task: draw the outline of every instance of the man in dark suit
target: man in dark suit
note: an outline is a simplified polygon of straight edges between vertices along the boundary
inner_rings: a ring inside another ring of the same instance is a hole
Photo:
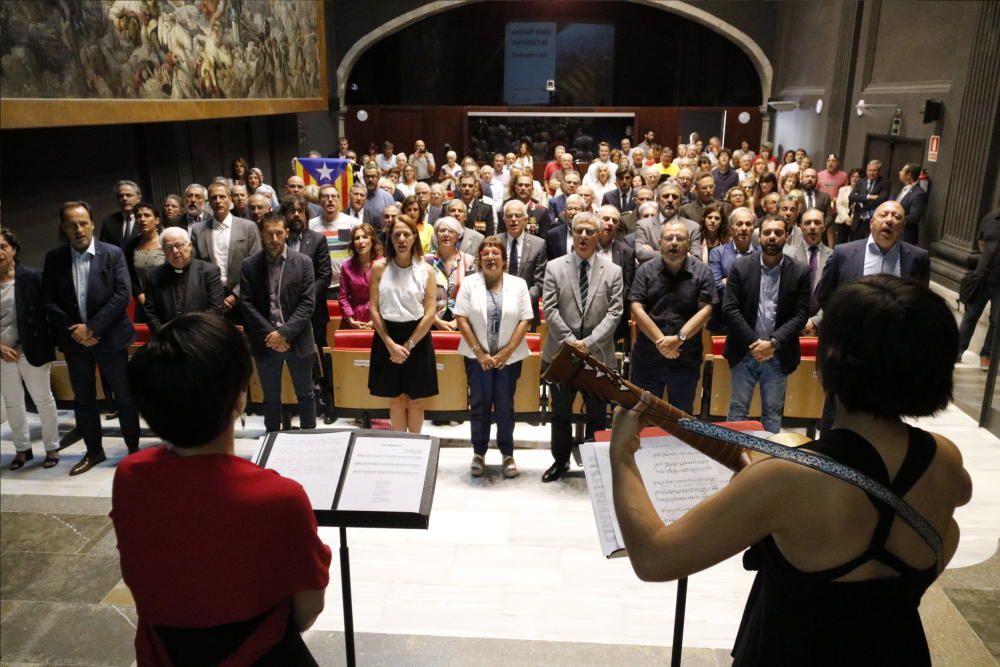
[[[731,268],[723,302],[723,311],[728,330],[724,354],[731,369],[731,397],[727,419],[731,421],[745,421],[755,386],[760,385],[763,427],[769,432],[780,433],[787,377],[797,368],[800,360],[799,335],[807,320],[810,304],[809,268],[782,253],[788,233],[782,220],[766,219],[760,227],[761,252],[737,259]]]
[[[822,243],[825,221],[824,212],[818,209],[807,209],[802,215],[799,225],[803,238],[803,244],[791,247],[786,243],[785,254],[800,263],[808,267],[809,271],[811,292],[809,317],[802,333],[805,336],[817,336],[822,319],[822,311],[819,307],[816,292],[821,277],[826,264],[832,254],[833,250]]]
[[[183,226],[190,231],[193,226],[199,223],[204,223],[211,219],[211,211],[206,209],[208,194],[207,188],[197,183],[191,183],[185,190],[185,215],[183,219]]]
[[[362,184],[356,184],[351,187],[349,198],[349,204],[344,213],[358,221],[358,224],[370,224],[378,233],[382,228],[382,219],[375,220],[368,211],[365,206],[367,199],[367,188]]]
[[[602,199],[601,205],[611,204],[622,214],[628,211],[635,210],[637,204],[635,194],[632,185],[633,173],[631,169],[623,168],[616,171],[616,177],[617,187],[605,193]]]
[[[468,213],[465,225],[481,233],[486,237],[497,233],[497,225],[493,208],[476,197],[478,178],[475,174],[468,173],[462,175],[459,179],[459,188],[461,201],[467,206]]]
[[[120,210],[113,214],[106,216],[102,221],[98,240],[107,243],[118,246],[123,249],[127,247],[132,240],[139,237],[141,232],[135,221],[133,209],[141,200],[141,191],[137,184],[128,180],[121,180],[116,183],[115,194]]]
[[[853,222],[851,233],[852,241],[866,238],[870,231],[870,221],[876,209],[884,202],[888,200],[889,194],[889,183],[879,175],[882,164],[879,160],[871,160],[866,167],[866,178],[860,179],[855,185],[849,196]]]
[[[545,237],[546,249],[546,258],[550,261],[555,258],[565,255],[573,245],[571,229],[572,222],[576,215],[584,210],[584,199],[579,195],[575,194],[569,196],[566,200],[563,212],[560,216],[560,222],[549,227]]]
[[[560,194],[549,199],[548,207],[550,218],[554,223],[564,211],[568,198],[576,192],[581,183],[581,177],[579,173],[575,171],[564,171]],[[566,158],[572,164],[572,155]]]
[[[255,359],[263,391],[265,426],[268,431],[278,431],[281,423],[281,378],[283,365],[287,364],[298,401],[300,427],[304,429],[316,428],[316,416],[312,377],[313,360],[316,348],[313,337],[311,321],[315,303],[315,283],[312,264],[309,258],[287,247],[288,231],[285,218],[275,212],[264,216],[261,227],[264,249],[248,258],[242,265],[241,290],[246,321],[245,328]]]
[[[85,441],[88,453],[70,470],[70,475],[79,475],[106,460],[96,396],[96,367],[100,365],[101,373],[113,390],[123,437],[130,453],[138,451],[139,439],[138,412],[127,382],[128,347],[135,338],[135,331],[127,315],[127,307],[131,297],[131,288],[124,254],[117,246],[94,240],[94,227],[89,206],[80,200],[64,203],[60,210],[60,228],[70,243],[57,247],[46,255],[43,273],[44,298],[50,322],[57,337],[57,343],[65,355],[73,390],[76,427]]]
[[[506,201],[504,211],[506,211],[506,203],[515,200],[522,203],[527,217],[524,226],[530,234],[544,239],[547,232],[552,223],[547,207],[540,205],[532,199],[533,180],[530,174],[525,173],[519,175],[514,184],[515,197]],[[500,232],[505,231],[505,223],[506,213],[503,219],[499,221],[498,228]]]
[[[905,211],[897,201],[885,201],[876,209],[870,223],[870,237],[837,245],[827,262],[816,290],[816,297],[820,308],[824,308],[832,295],[839,286],[853,282],[867,275],[889,273],[900,277],[914,280],[926,286],[930,278],[930,265],[928,251],[901,240],[905,224]],[[835,414],[835,403],[828,398],[825,404],[820,426],[821,433],[827,431],[832,425]]]
[[[833,223],[834,217],[830,197],[827,193],[817,189],[818,177],[818,171],[811,167],[800,171],[799,175],[800,179],[800,190],[802,191],[805,202],[805,210],[814,209],[820,210],[824,215],[824,224],[827,229]]]
[[[622,270],[623,288],[623,301],[629,295],[636,269],[636,264],[634,250],[629,244],[617,237],[621,214],[614,205],[606,204],[598,209],[599,227],[597,238],[596,253],[609,259]],[[623,340],[628,333],[628,322],[631,314],[627,309],[623,309],[623,313],[615,333],[615,341]],[[628,350],[629,341],[625,340],[625,345]]]
[[[326,345],[326,330],[329,319],[329,312],[327,306],[327,294],[332,278],[332,268],[328,245],[323,235],[308,228],[306,217],[308,215],[307,202],[301,195],[286,195],[282,200],[282,211],[288,232],[287,244],[289,248],[309,257],[313,263],[314,286],[314,301],[315,305],[312,321],[314,340],[321,349]]]
[[[918,245],[919,241],[919,225],[926,211],[928,196],[918,182],[921,170],[921,166],[910,163],[903,165],[898,175],[903,187],[899,194],[895,199],[903,207],[905,218],[903,240],[909,244]]]
[[[215,264],[220,270],[220,276],[225,292],[223,305],[226,316],[239,321],[240,312],[236,307],[240,299],[241,279],[241,267],[245,258],[259,251],[261,246],[260,237],[256,224],[248,220],[234,216],[230,213],[231,203],[228,186],[221,182],[216,182],[208,187],[209,202],[213,213],[207,221],[195,224],[189,230],[195,257]]]
[[[222,315],[224,294],[218,267],[208,262],[192,258],[192,246],[187,232],[183,228],[170,227],[161,234],[161,241],[166,259],[165,263],[151,270],[147,274],[144,308],[148,324],[154,333],[172,319],[189,312],[206,311]]]
[[[508,264],[508,273],[524,279],[528,286],[534,317],[533,326],[537,326],[539,320],[538,311],[547,263],[544,241],[539,237],[525,233],[525,225],[528,218],[525,206],[520,200],[510,199],[503,206],[503,218],[506,231],[499,235],[507,250]]]
[[[721,205],[726,218],[732,210],[731,204],[715,199],[715,180],[710,172],[701,172],[697,177],[695,183],[696,196],[694,200],[680,206],[677,213],[681,218],[692,221],[700,225],[704,217],[704,210],[707,205],[714,203]],[[692,242],[692,255],[700,257],[700,243],[696,246]],[[657,191],[662,192],[663,185]],[[689,227],[689,234],[693,231]]]

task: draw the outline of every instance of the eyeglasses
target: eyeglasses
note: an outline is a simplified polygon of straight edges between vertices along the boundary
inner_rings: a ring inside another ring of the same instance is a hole
[[[191,244],[186,241],[185,242],[181,242],[166,244],[164,244],[163,248],[165,252],[169,253],[177,250],[181,250],[189,246]]]
[[[597,234],[597,230],[593,228],[576,228],[572,231],[574,235],[584,236],[588,237],[593,236]]]

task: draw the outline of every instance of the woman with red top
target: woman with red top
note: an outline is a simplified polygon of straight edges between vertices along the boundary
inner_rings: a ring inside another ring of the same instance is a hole
[[[382,258],[383,248],[377,237],[375,230],[370,224],[364,223],[354,228],[351,233],[351,241],[349,247],[350,257],[342,264],[338,299],[342,314],[341,329],[372,329],[369,304],[371,268],[375,260]]]
[[[234,455],[234,421],[243,411],[253,362],[245,337],[227,319],[209,313],[190,313],[170,322],[130,360],[128,376],[140,414],[167,445],[143,450],[119,463],[114,479],[111,516],[116,533],[123,578],[135,600],[139,622],[134,644],[140,666],[197,665],[317,665],[299,634],[312,624],[323,608],[332,551],[320,541],[311,505],[301,485]]]

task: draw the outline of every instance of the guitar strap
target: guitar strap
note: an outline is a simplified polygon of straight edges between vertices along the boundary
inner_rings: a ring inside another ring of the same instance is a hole
[[[804,466],[845,481],[857,487],[869,495],[886,504],[902,519],[929,545],[936,555],[936,568],[939,575],[944,566],[944,554],[942,538],[931,524],[910,505],[882,484],[864,474],[829,457],[797,448],[785,446],[747,433],[726,428],[711,423],[689,418],[677,420],[678,425],[688,431],[716,439],[744,449],[748,449]]]

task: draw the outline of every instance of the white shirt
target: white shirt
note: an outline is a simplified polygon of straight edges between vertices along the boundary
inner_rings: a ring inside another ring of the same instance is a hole
[[[77,251],[71,247],[72,266],[74,285],[78,302],[80,318],[83,323],[87,323],[87,296],[89,275],[93,257],[96,256],[95,243],[92,237],[89,247],[82,252]]]
[[[232,215],[230,212],[223,221],[213,221],[213,263],[220,268],[222,286],[227,286],[228,277],[227,277],[229,254],[230,241],[232,228]]]
[[[616,183],[616,174],[618,165],[611,161],[610,159],[605,162],[598,159],[590,165],[582,183],[586,185],[592,185],[598,182],[597,175],[597,168],[602,165],[608,166],[610,171],[609,183],[613,185]]]
[[[380,170],[384,171],[388,171],[396,166],[396,155],[391,155],[387,158],[380,152],[376,157],[376,163]]]
[[[379,311],[385,320],[396,322],[409,322],[421,319],[424,314],[423,301],[426,289],[428,265],[422,260],[414,259],[410,266],[404,268],[397,265],[394,260],[388,262],[379,282]]]
[[[890,274],[899,277],[901,273],[900,245],[898,242],[884,254],[874,240],[873,235],[869,235],[866,242],[865,251],[863,275]]]
[[[334,221],[328,223],[320,216],[312,218],[308,221],[308,229],[319,232],[331,231],[348,228],[352,228],[359,225],[360,221],[356,218],[347,215],[340,211]]]

